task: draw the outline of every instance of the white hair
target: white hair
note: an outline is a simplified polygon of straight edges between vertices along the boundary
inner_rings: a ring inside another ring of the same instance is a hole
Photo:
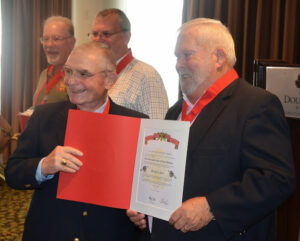
[[[228,63],[232,66],[234,66],[236,59],[235,48],[233,39],[227,27],[220,22],[219,20],[206,18],[197,18],[183,24],[179,29],[179,34],[191,29],[196,29],[194,30],[198,32],[197,43],[203,45],[210,50],[213,50],[217,48],[222,48],[227,56]]]
[[[70,35],[70,36],[74,36],[74,27],[72,22],[69,18],[61,16],[51,16],[49,17],[44,21],[43,26],[44,28],[48,23],[55,22],[61,22],[65,24],[67,28],[67,30]]]
[[[101,61],[103,61],[103,59],[106,63],[107,68],[108,68],[111,70],[115,70],[116,68],[116,61],[114,55],[110,49],[109,48],[107,44],[99,42],[94,41],[88,42],[87,42],[80,45],[74,48],[73,53],[75,52],[90,53],[98,53],[99,60],[101,57]]]

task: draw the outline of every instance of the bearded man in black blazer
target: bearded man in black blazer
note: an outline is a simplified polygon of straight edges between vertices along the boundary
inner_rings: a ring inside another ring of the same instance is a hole
[[[17,189],[35,189],[25,224],[23,237],[23,241],[46,241],[87,240],[92,241],[96,240],[111,241],[122,240],[131,241],[136,240],[139,231],[126,216],[125,210],[111,208],[64,200],[56,199],[56,194],[58,182],[58,172],[74,173],[80,170],[82,164],[78,157],[84,154],[80,150],[67,146],[63,146],[68,114],[68,110],[77,108],[81,110],[144,118],[148,118],[144,114],[124,108],[116,104],[107,96],[107,92],[112,86],[117,78],[114,56],[109,49],[100,43],[93,42],[81,45],[73,50],[65,65],[65,83],[70,101],[37,106],[24,131],[19,138],[17,148],[8,161],[5,174],[8,185]]]
[[[182,206],[177,209],[171,216],[168,222],[154,218],[147,223],[151,228],[151,235],[146,225],[144,215],[128,209],[127,214],[136,225],[145,230],[143,240],[160,241],[198,241],[202,240],[207,241],[241,240],[248,241],[275,241],[275,220],[274,211],[293,191],[295,184],[295,177],[289,131],[281,104],[278,98],[265,90],[253,87],[239,77],[233,67],[236,60],[233,39],[227,28],[219,21],[211,19],[199,18],[186,23],[181,27],[178,37],[175,52],[177,59],[176,69],[179,74],[181,88],[184,96],[167,112],[166,119],[177,120],[186,120],[191,122],[187,156]]]

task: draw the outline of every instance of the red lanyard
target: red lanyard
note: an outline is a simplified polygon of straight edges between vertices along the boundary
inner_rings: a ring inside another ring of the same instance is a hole
[[[39,95],[41,91],[44,87],[46,84],[46,88],[45,93],[47,96],[51,90],[56,84],[60,78],[64,77],[64,71],[62,67],[49,81],[48,78],[48,77],[52,71],[53,71],[54,67],[53,65],[50,65],[47,70],[46,80],[44,82],[38,91],[34,102],[34,105],[36,105]],[[45,102],[46,101],[42,100],[41,104],[44,104]]]
[[[49,94],[50,91],[63,76],[64,78],[64,69],[62,68],[47,82],[46,89],[46,94]],[[49,70],[49,74],[51,71],[52,73],[53,67],[52,65],[50,71],[48,67],[47,76],[48,79],[48,72]]]
[[[109,97],[106,105],[102,113],[104,114],[108,114],[109,113],[110,105],[110,100]]]
[[[116,69],[116,73],[118,74],[133,60],[133,56],[131,50],[117,65]]]
[[[234,69],[229,70],[224,76],[219,79],[211,86],[210,86],[200,99],[198,101],[191,111],[187,115],[187,105],[186,101],[183,101],[182,106],[181,120],[184,121],[189,121],[192,123],[195,118],[202,109],[209,103],[224,89],[236,79],[238,78],[238,75]]]

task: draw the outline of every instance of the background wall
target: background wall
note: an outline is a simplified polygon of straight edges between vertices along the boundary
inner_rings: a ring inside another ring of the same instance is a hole
[[[118,8],[124,11],[127,11],[124,7],[126,1],[112,0],[72,0],[72,19],[75,29],[76,45],[78,45],[87,41],[89,41],[89,39],[87,35],[91,30],[94,19],[94,18],[99,11],[106,8]]]

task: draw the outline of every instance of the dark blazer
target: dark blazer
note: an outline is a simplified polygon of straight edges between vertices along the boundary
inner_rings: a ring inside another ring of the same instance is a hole
[[[151,237],[151,241],[174,241],[193,240],[218,241],[233,240],[256,241],[275,241],[274,210],[292,193],[295,183],[295,176],[289,132],[281,104],[277,97],[261,89],[253,87],[239,78],[226,88],[210,103],[202,110],[195,120],[190,129],[186,166],[183,201],[198,196],[206,196],[216,220],[211,222],[199,231],[184,233],[176,230],[165,221],[154,219]],[[176,120],[181,112],[182,98],[167,112],[166,119]]]
[[[67,119],[69,109],[74,109],[77,107],[69,102],[56,103],[37,106],[24,131],[19,138],[16,150],[9,159],[6,167],[5,174],[8,185],[17,189],[35,189],[24,227],[23,241],[64,241],[73,240],[77,237],[80,241],[85,240],[93,241],[97,240],[106,241],[114,241],[119,240],[134,241],[137,237],[137,229],[130,221],[126,215],[125,210],[111,208],[64,200],[56,199],[56,195],[58,180],[58,173],[53,179],[46,181],[39,185],[35,178],[35,174],[39,161],[53,150],[58,144],[63,146]],[[113,114],[144,118],[148,117],[143,114],[120,106],[111,101],[109,113]]]

